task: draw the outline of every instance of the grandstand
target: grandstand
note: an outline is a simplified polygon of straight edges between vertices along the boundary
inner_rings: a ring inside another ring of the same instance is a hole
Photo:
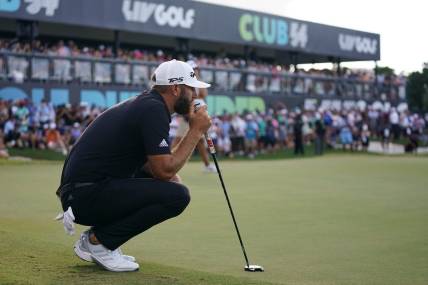
[[[139,93],[150,85],[149,79],[154,67],[161,61],[169,58],[194,59],[200,66],[202,79],[213,84],[208,101],[211,113],[252,111],[257,110],[263,111],[279,102],[292,106],[301,106],[308,102],[317,103],[356,104],[359,100],[388,102],[395,105],[405,100],[405,79],[398,76],[383,77],[370,71],[357,71],[341,69],[340,63],[347,61],[376,61],[380,59],[380,39],[379,35],[239,9],[191,1],[146,1],[120,0],[66,1],[62,0],[28,1],[13,0],[4,2],[0,7],[0,98],[7,99],[31,98],[36,104],[44,98],[49,100],[55,105],[84,102],[102,107],[107,107]],[[336,65],[336,70],[300,70],[298,64],[332,62]]]

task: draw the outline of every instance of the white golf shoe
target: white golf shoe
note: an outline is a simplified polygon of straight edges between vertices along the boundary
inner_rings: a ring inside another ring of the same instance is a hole
[[[89,237],[88,230],[81,234],[81,238],[75,243],[74,250],[77,256],[83,260],[90,262],[95,262],[110,271],[119,272],[131,271],[135,271],[139,269],[139,265],[135,262],[135,258],[131,256],[123,255],[122,254],[119,248],[113,251],[106,248],[102,245],[94,245],[89,242]]]
[[[76,255],[83,260],[89,262],[95,262],[92,258],[86,243],[87,242],[84,241],[89,239],[89,230],[87,230],[82,233],[79,240],[77,240],[74,246],[74,250]],[[117,248],[118,252],[126,259],[130,261],[134,262],[137,260],[132,256],[123,254],[120,248]]]

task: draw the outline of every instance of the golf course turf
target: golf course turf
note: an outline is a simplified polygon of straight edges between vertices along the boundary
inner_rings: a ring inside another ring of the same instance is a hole
[[[72,237],[65,235],[60,223],[53,220],[61,208],[54,193],[58,185],[62,162],[21,162],[0,160],[0,284],[264,284],[294,284],[301,285],[334,284],[401,284],[418,285],[428,284],[428,158],[408,156],[391,157],[364,155],[331,154],[327,156],[303,159],[240,161],[220,161],[220,165],[245,246],[251,263],[265,266],[265,273],[244,273],[244,260],[217,174],[203,174],[201,162],[190,162],[180,173],[192,196],[192,201],[183,214],[176,218],[165,222],[136,237],[121,248],[125,253],[135,256],[140,264],[140,271],[130,273],[116,273],[106,272],[96,265],[82,261],[75,256],[72,247],[83,227],[77,226],[77,234]]]

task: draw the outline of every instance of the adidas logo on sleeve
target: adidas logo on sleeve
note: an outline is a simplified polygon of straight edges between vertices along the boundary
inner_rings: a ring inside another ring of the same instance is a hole
[[[164,138],[159,145],[159,147],[169,147],[169,146],[166,140]]]

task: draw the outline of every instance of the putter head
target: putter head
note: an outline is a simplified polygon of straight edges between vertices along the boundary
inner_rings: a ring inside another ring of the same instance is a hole
[[[250,266],[245,266],[244,269],[245,271],[252,272],[264,272],[264,268],[262,266],[258,265],[248,265]]]

